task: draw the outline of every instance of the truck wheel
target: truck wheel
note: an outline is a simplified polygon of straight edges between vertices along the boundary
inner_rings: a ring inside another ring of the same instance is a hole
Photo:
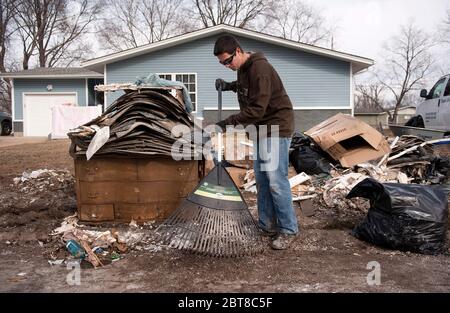
[[[6,136],[11,134],[12,130],[12,126],[10,122],[6,121],[4,121],[1,126],[1,135]]]
[[[422,116],[418,115],[420,116],[414,116],[409,119],[405,124],[405,126],[409,126],[414,127],[424,128],[424,122]]]

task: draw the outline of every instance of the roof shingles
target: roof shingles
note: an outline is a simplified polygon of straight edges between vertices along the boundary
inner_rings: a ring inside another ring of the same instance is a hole
[[[69,76],[80,77],[100,77],[104,76],[100,73],[83,68],[79,67],[69,68],[45,68],[41,67],[32,69],[13,72],[1,73],[0,76],[3,77],[12,77],[10,78],[19,77],[51,77],[66,76],[71,77]]]

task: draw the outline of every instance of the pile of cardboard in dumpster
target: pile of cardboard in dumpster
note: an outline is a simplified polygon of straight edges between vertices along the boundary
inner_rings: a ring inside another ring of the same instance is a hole
[[[195,152],[195,146],[190,134],[194,126],[193,120],[182,103],[169,93],[170,88],[145,88],[147,89],[131,90],[125,89],[126,94],[117,99],[101,116],[69,132],[68,136],[72,141],[70,152],[73,157],[86,155],[88,160],[93,154],[98,155],[147,156],[145,157],[159,156],[168,157],[175,156],[179,158],[192,156]],[[178,141],[178,145],[173,144]]]
[[[182,99],[175,97],[172,93],[178,86],[170,87],[138,86],[131,84],[103,86],[104,90],[116,90],[121,89],[126,93],[121,96],[99,117],[71,131],[68,135],[72,141],[70,151],[75,163],[75,168],[78,217],[85,222],[113,222],[128,223],[132,220],[143,222],[165,219],[197,184],[201,173],[201,161],[202,141],[195,142],[194,130],[196,126]]]

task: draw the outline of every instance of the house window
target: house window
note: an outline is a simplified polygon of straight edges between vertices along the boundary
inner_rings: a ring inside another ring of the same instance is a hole
[[[160,76],[160,77],[167,80],[182,82],[185,86],[187,89],[192,103],[193,109],[193,111],[196,111],[197,95],[197,86],[196,82],[197,78],[197,74],[193,73],[163,73],[158,75]]]

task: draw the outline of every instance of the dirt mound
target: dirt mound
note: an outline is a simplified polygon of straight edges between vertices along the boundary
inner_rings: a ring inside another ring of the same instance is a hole
[[[24,172],[21,176],[14,178],[11,184],[2,186],[0,197],[0,227],[5,228],[24,226],[32,226],[37,227],[52,224],[64,217],[76,211],[76,198],[74,186],[75,179],[69,171],[65,170],[54,170],[42,169],[28,172]]]

